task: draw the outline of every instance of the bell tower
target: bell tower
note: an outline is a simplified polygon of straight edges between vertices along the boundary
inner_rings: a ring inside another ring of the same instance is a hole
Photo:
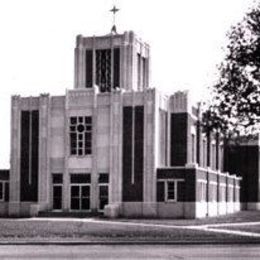
[[[96,85],[100,92],[110,92],[115,89],[123,89],[126,91],[139,90],[143,90],[149,86],[150,50],[149,45],[147,44],[137,37],[133,31],[128,31],[118,35],[113,26],[110,34],[102,36],[84,37],[82,35],[78,35],[76,39],[75,58],[75,79],[74,88],[79,89],[92,88]]]

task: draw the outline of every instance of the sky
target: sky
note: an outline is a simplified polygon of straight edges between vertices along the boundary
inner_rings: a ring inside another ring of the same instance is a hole
[[[253,4],[253,0],[22,0],[1,0],[0,5],[0,116],[1,120],[0,137],[0,168],[9,168],[10,148],[10,105],[11,95],[19,94],[23,96],[36,96],[42,93],[49,93],[53,95],[65,95],[65,89],[73,89],[74,69],[74,56],[75,38],[79,33],[85,36],[109,34],[112,24],[112,16],[109,11],[115,3],[120,9],[116,19],[117,28],[119,33],[129,30],[133,30],[144,40],[151,45],[151,87],[155,87],[166,93],[171,93],[178,90],[189,89],[194,101],[208,98],[208,92],[207,88],[213,84],[217,77],[217,66],[224,57],[223,48],[226,42],[226,34],[230,27],[240,21],[248,9]]]

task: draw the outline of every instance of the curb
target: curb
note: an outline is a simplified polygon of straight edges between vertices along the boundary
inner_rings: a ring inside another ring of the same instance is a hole
[[[122,246],[129,245],[127,246],[142,245],[174,245],[178,246],[195,245],[193,246],[200,245],[209,245],[207,246],[214,245],[251,245],[260,244],[260,241],[246,241],[248,242],[240,241],[0,241],[0,246],[14,246],[12,245],[19,246],[49,246],[53,245],[62,246],[84,246],[82,245],[92,246],[99,245],[104,246],[108,246],[115,245]]]

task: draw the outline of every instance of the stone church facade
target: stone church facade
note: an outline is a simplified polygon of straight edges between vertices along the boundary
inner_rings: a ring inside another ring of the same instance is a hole
[[[36,216],[44,212],[69,213],[104,214],[109,217],[155,217],[192,218],[221,215],[240,211],[240,186],[241,178],[234,174],[230,174],[224,171],[224,150],[221,135],[217,133],[204,134],[200,125],[201,108],[192,104],[188,92],[176,92],[169,96],[164,95],[158,90],[150,87],[150,47],[131,31],[120,34],[112,34],[96,37],[77,36],[75,52],[75,89],[67,90],[65,96],[52,96],[45,94],[35,97],[12,96],[11,145],[11,165],[8,186],[8,202],[4,198],[4,194],[0,192],[0,207],[1,215],[16,216]]]

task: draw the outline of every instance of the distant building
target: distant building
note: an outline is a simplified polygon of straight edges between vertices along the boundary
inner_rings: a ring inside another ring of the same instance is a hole
[[[127,216],[187,218],[214,216],[240,211],[240,177],[223,172],[223,141],[218,133],[203,134],[200,125],[200,108],[191,104],[188,92],[177,92],[168,97],[150,87],[150,47],[130,31],[123,34],[113,34],[97,37],[88,37],[78,36],[75,51],[75,89],[67,90],[65,96],[51,96],[44,94],[37,97],[12,96],[11,157],[10,182],[10,197],[6,213],[10,216],[35,216],[42,212],[82,212],[94,214],[101,212],[110,217]]]

